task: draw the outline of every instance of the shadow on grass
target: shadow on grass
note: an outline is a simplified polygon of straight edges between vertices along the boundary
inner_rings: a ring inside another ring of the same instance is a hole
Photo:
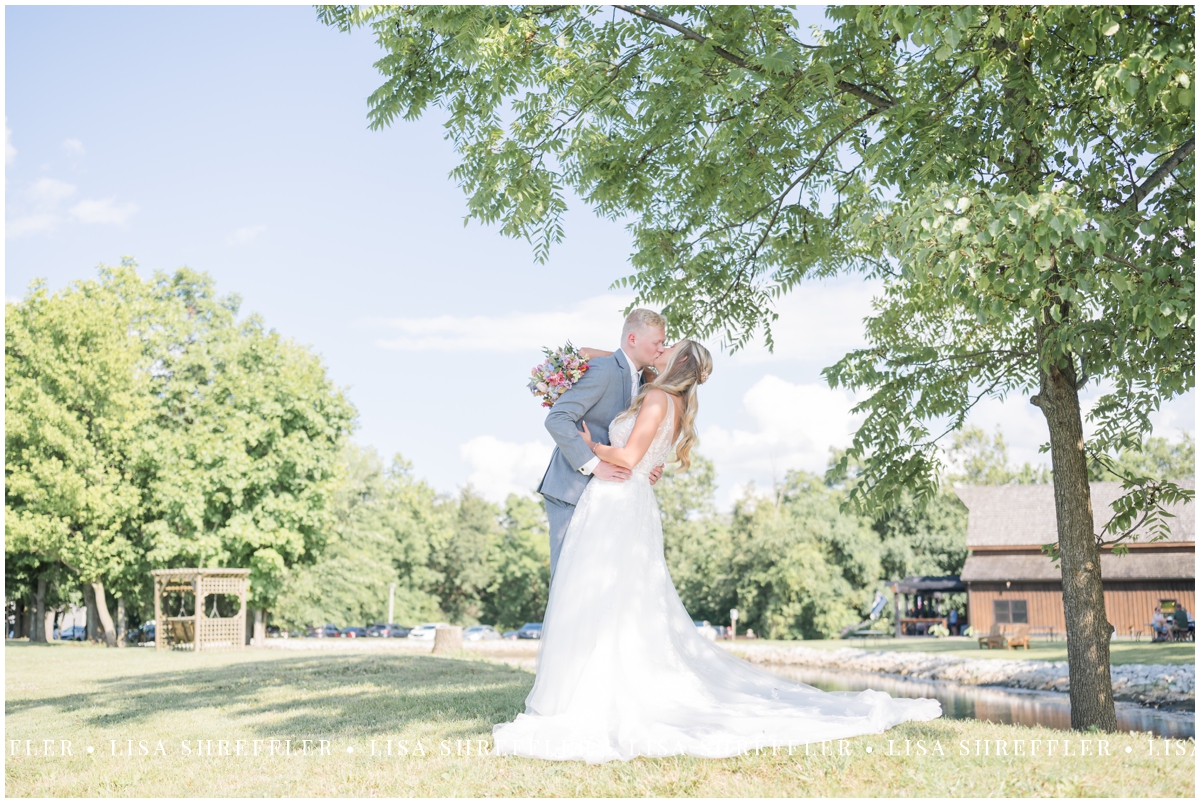
[[[204,732],[171,734],[206,739],[215,727],[226,723],[250,734],[277,739],[281,733],[379,735],[395,735],[411,723],[433,724],[440,738],[476,738],[496,723],[509,721],[524,709],[524,699],[532,684],[532,675],[507,666],[479,661],[417,655],[357,654],[323,654],[232,662],[221,666],[195,666],[156,672],[139,672],[87,681],[83,692],[5,700],[5,712],[10,717],[32,709],[45,709],[47,716],[63,715],[89,726],[107,729],[138,725],[163,714],[178,715],[179,731],[198,728]]]

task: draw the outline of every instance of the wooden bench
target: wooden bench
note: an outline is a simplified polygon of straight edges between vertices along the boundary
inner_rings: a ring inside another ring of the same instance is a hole
[[[1029,626],[1025,624],[1005,625],[994,623],[988,635],[979,637],[978,642],[980,648],[994,649],[999,648],[1011,649],[1015,647],[1029,648]]]

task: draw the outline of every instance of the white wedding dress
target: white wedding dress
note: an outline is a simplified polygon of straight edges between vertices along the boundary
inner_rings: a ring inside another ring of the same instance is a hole
[[[734,656],[702,636],[679,599],[665,563],[660,515],[648,476],[651,468],[664,462],[671,451],[674,414],[669,396],[668,413],[647,452],[624,484],[593,479],[580,499],[565,538],[551,588],[533,687],[526,700],[526,713],[493,728],[495,754],[598,763],[644,756],[688,755],[725,758],[762,747],[804,744],[878,733],[904,721],[936,719],[942,712],[937,700],[892,698],[884,692],[832,693],[775,675]],[[613,423],[609,434],[613,446],[624,446],[635,424],[632,418]]]

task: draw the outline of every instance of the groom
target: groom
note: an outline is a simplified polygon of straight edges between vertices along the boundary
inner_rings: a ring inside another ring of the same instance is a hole
[[[631,476],[631,470],[602,461],[592,453],[580,436],[579,421],[585,421],[595,442],[609,444],[608,429],[613,419],[627,408],[641,385],[640,371],[655,361],[663,352],[666,321],[660,314],[645,309],[636,309],[627,316],[622,330],[621,347],[611,355],[590,360],[588,369],[577,383],[556,400],[544,423],[556,444],[549,466],[537,490],[544,497],[550,532],[550,565],[552,577],[575,506],[592,477],[606,481],[623,482]],[[652,485],[662,473],[658,466],[651,474]]]

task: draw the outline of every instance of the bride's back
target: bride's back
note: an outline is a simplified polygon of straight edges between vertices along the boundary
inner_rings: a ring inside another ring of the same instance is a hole
[[[670,394],[665,394],[667,399],[667,411],[646,453],[632,470],[634,477],[648,478],[650,472],[655,466],[662,465],[670,454],[673,444],[672,434],[676,424],[675,401]],[[609,427],[609,436],[611,445],[620,449],[626,445],[634,428],[639,413],[615,420]]]

